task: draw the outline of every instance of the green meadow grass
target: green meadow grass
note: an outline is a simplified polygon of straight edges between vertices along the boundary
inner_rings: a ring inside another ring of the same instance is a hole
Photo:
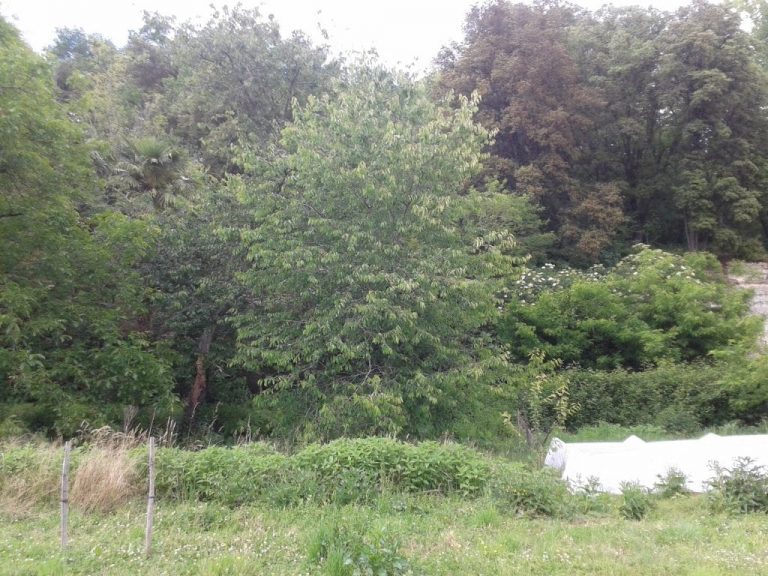
[[[9,443],[0,448],[0,575],[297,575],[352,576],[467,575],[768,575],[768,513],[729,515],[719,511],[739,508],[752,493],[721,494],[722,502],[693,494],[672,496],[569,494],[559,482],[532,463],[515,462],[452,444],[424,443],[409,446],[384,439],[351,440],[310,446],[294,454],[280,454],[262,444],[195,451],[161,450],[152,557],[144,554],[146,471],[141,465],[144,455],[133,444],[119,439],[74,450],[69,545],[63,552],[59,546],[58,478],[62,452],[56,445]],[[607,425],[581,431],[586,438],[625,434],[627,430]],[[764,490],[764,477],[752,481],[753,490]]]
[[[662,500],[643,521],[623,520],[617,512],[618,499],[611,499],[605,512],[562,520],[519,517],[501,510],[488,497],[468,501],[457,496],[384,495],[368,506],[309,505],[286,509],[246,506],[233,509],[216,504],[158,502],[152,556],[147,560],[143,550],[145,511],[139,500],[108,515],[71,513],[69,549],[59,550],[57,510],[38,510],[18,519],[0,518],[0,575],[129,574],[251,575],[354,574],[349,566],[327,559],[310,558],[318,540],[329,525],[349,526],[361,538],[374,542],[386,541],[407,566],[400,574],[460,575],[575,575],[751,575],[768,574],[768,514],[733,516],[711,514],[701,496]]]

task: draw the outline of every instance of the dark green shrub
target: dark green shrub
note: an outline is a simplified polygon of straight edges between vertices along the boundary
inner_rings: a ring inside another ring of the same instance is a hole
[[[714,468],[715,475],[709,482],[710,487],[709,500],[710,507],[715,511],[723,511],[739,513],[762,512],[768,513],[768,470],[763,466],[756,465],[751,458],[738,458],[731,468],[716,466]]]
[[[670,498],[691,493],[687,486],[687,477],[683,472],[675,468],[670,468],[665,475],[657,475],[658,479],[654,487],[655,494],[662,498]]]
[[[6,417],[14,417],[23,428],[35,431],[41,431],[49,434],[53,432],[56,418],[56,413],[53,406],[47,403],[40,402],[38,403],[23,403],[7,404],[3,406]]]
[[[65,401],[58,405],[55,409],[57,415],[54,425],[54,431],[56,436],[66,438],[70,438],[77,435],[78,432],[85,424],[92,428],[99,428],[108,424],[107,420],[100,408],[95,404],[83,402],[69,401]]]
[[[500,416],[504,412],[510,410],[510,394],[497,388],[468,382],[464,390],[451,397],[454,402],[444,401],[432,407],[424,416],[418,429],[413,430],[415,437],[425,438],[448,437],[462,443],[468,443],[497,454],[506,452],[520,444],[519,435],[508,427]]]
[[[653,509],[653,501],[648,490],[634,483],[624,483],[622,486],[622,501],[619,508],[620,513],[623,518],[631,520],[642,520]]]
[[[500,509],[521,514],[528,514],[538,516],[564,516],[571,513],[573,504],[572,497],[568,490],[567,486],[557,475],[555,471],[548,469],[530,469],[520,464],[507,464],[497,466],[494,471],[490,487],[491,497],[497,502]]]
[[[19,437],[29,432],[28,429],[15,414],[10,414],[12,415],[4,416],[0,415],[0,440]]]
[[[316,399],[310,394],[303,390],[288,390],[279,389],[254,396],[250,403],[247,421],[250,428],[264,436],[292,440],[307,434],[307,440],[311,441],[317,439],[315,432],[307,429],[313,427],[312,423],[307,421],[307,413],[312,410]]]
[[[747,423],[756,424],[762,420],[768,418],[768,356],[762,354],[745,362],[738,359],[733,364],[727,378],[724,378],[721,384],[728,389],[730,406],[734,416]]]
[[[654,424],[668,431],[688,433],[692,430],[725,422],[732,418],[727,389],[722,384],[728,373],[727,366],[701,363],[689,364],[665,363],[644,371],[634,372],[621,369],[610,371],[584,370],[574,369],[568,371],[570,400],[579,406],[579,410],[569,417],[567,424],[569,428],[580,428],[603,422],[625,426]]]
[[[639,370],[665,362],[690,362],[709,359],[712,355],[730,348],[736,343],[753,343],[759,331],[759,322],[745,318],[748,312],[748,296],[728,285],[715,256],[699,252],[677,255],[643,247],[634,254],[627,256],[609,271],[595,269],[585,272],[527,271],[520,280],[522,299],[511,301],[499,326],[500,335],[510,343],[513,354],[522,362],[538,349],[544,351],[547,357],[560,359],[564,363],[605,370],[620,368]]]

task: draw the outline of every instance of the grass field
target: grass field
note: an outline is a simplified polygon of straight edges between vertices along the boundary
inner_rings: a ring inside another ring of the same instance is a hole
[[[144,508],[138,501],[109,514],[72,515],[70,529],[70,548],[62,553],[58,546],[58,514],[53,510],[33,513],[21,519],[3,518],[0,534],[0,573],[9,575],[98,574],[256,574],[348,574],[340,560],[312,558],[320,540],[337,526],[349,527],[352,540],[368,542],[376,554],[398,557],[400,573],[445,575],[466,574],[478,575],[547,574],[662,575],[768,574],[768,516],[761,514],[741,516],[712,515],[698,496],[660,501],[656,509],[643,521],[623,520],[609,508],[604,514],[566,520],[522,518],[507,514],[485,498],[468,501],[455,497],[397,495],[379,499],[373,506],[305,506],[283,510],[259,507],[228,508],[212,504],[190,503],[159,503],[156,515],[154,551],[150,560],[143,555]]]
[[[384,439],[353,440],[311,446],[294,453],[279,453],[265,444],[198,450],[167,449],[161,451],[152,557],[144,554],[146,472],[140,440],[109,434],[74,451],[68,549],[60,550],[57,488],[61,461],[61,446],[45,442],[0,442],[0,575],[140,575],[183,574],[375,576],[432,575],[768,575],[768,513],[726,514],[706,496],[682,494],[669,498],[640,494],[641,520],[627,519],[628,495],[569,494],[558,480],[532,465],[450,444],[426,443],[411,445]],[[742,490],[733,496],[738,506],[757,497],[761,510],[768,510],[768,476],[751,479],[752,492]],[[619,432],[606,429],[583,431],[586,437]]]

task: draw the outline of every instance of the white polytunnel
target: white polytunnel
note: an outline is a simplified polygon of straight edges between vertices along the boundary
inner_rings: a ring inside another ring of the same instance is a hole
[[[685,475],[688,489],[694,492],[705,492],[708,488],[708,481],[715,476],[714,467],[730,468],[741,458],[749,458],[756,465],[768,467],[768,435],[753,435],[721,436],[711,433],[697,439],[646,442],[636,436],[631,436],[622,442],[600,442],[566,443],[557,438],[553,439],[545,460],[545,465],[560,470],[563,478],[574,490],[589,484],[594,488],[608,493],[620,493],[623,483],[635,483],[650,489],[672,471],[679,472]]]

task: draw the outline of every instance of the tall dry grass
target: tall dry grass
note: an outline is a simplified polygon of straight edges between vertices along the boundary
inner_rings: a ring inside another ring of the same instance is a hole
[[[72,507],[83,512],[98,512],[105,513],[115,510],[143,492],[145,482],[140,473],[136,455],[131,453],[128,447],[119,445],[111,445],[103,447],[93,447],[83,454],[74,472],[74,479],[71,486],[70,498]]]
[[[155,437],[156,445],[166,447],[175,446],[177,439],[176,422],[169,418],[165,426],[150,430],[128,427],[121,431],[105,426],[98,428],[90,428],[86,423],[81,427],[77,436],[78,445],[105,448],[113,448],[130,449],[147,445],[150,433]]]
[[[83,426],[74,442],[77,447],[73,450],[70,477],[70,500],[73,510],[85,512],[110,512],[144,493],[146,489],[146,452],[140,449],[147,444],[148,432],[135,429],[116,431],[107,427],[92,429]],[[27,516],[42,508],[51,508],[58,504],[63,450],[60,442],[32,441],[21,439],[7,440],[0,443],[0,513],[7,518],[19,518]],[[170,424],[163,435],[156,439],[160,446],[172,445],[176,441],[175,430]]]
[[[127,427],[122,432],[106,427],[92,429],[85,427],[80,430],[78,439],[87,449],[83,452],[74,471],[70,497],[73,508],[87,513],[92,512],[106,513],[115,510],[141,494],[145,489],[146,481],[141,472],[141,450],[135,450],[147,444],[148,436],[147,431]]]

